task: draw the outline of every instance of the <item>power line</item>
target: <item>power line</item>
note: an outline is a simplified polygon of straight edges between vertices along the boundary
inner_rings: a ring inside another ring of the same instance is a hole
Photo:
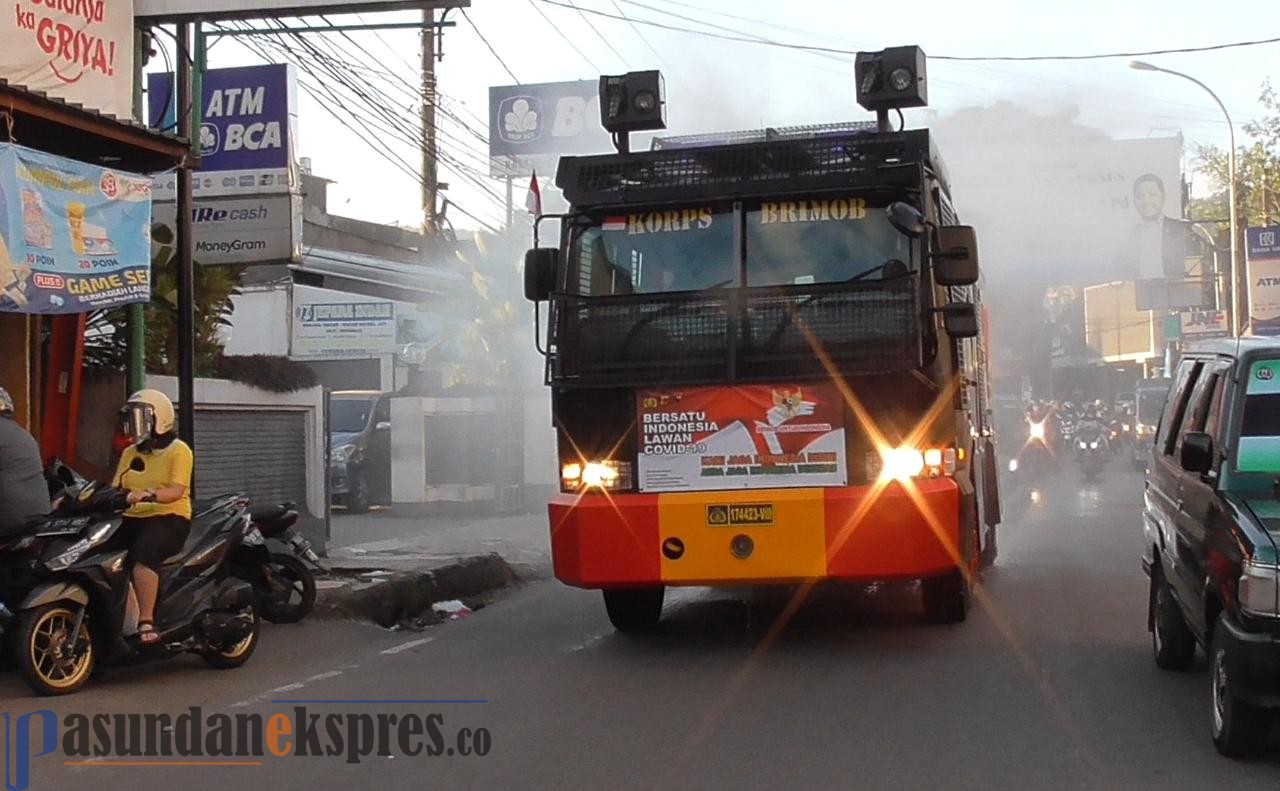
[[[1192,47],[1123,52],[1030,56],[986,56],[930,55],[932,60],[1025,62],[1042,61],[1070,61],[1177,54],[1185,54],[1280,43],[1280,37],[1234,42]],[[641,24],[662,29],[741,43],[746,43],[811,52],[844,55],[857,55],[857,50],[839,47],[829,47],[776,41],[749,34],[728,34],[692,29],[645,19],[630,20],[626,17],[595,9],[582,9],[570,3],[557,0],[536,0],[546,4],[571,9],[598,16]]]
[[[583,52],[542,10],[538,5],[538,0],[527,0],[534,9],[543,19],[593,70],[597,74],[603,73],[601,69],[588,57]],[[576,7],[562,3],[555,3],[553,4],[576,10]],[[590,10],[591,13],[601,14],[601,12]]]
[[[680,73],[673,69],[667,64],[658,51],[643,34],[639,27],[634,21],[627,17],[617,0],[610,0],[617,11],[627,22],[631,27],[637,36],[654,55],[660,64],[668,71],[678,76]]]
[[[470,18],[465,9],[460,9],[462,16],[485,45],[493,56],[517,85],[523,84],[493,46]]]
[[[628,70],[631,68],[625,57],[619,51],[599,30],[591,21],[581,8],[577,7],[571,0],[566,1],[577,10],[582,19],[592,31],[617,57]]]

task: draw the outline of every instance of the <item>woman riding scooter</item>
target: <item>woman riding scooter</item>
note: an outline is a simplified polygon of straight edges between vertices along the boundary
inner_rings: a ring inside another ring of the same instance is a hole
[[[159,391],[147,389],[133,394],[121,411],[125,434],[133,443],[122,452],[113,486],[127,491],[129,505],[121,530],[128,535],[132,581],[138,604],[138,639],[142,645],[152,645],[160,640],[153,623],[159,585],[159,571],[164,561],[181,550],[190,534],[192,511],[190,495],[193,455],[191,448],[175,436],[175,409],[169,398]]]

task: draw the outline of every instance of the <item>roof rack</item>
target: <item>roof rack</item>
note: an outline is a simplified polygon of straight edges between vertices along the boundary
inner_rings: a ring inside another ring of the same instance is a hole
[[[821,137],[862,133],[875,134],[878,130],[876,122],[852,121],[780,127],[771,127],[754,130],[742,130],[677,136],[653,137],[650,150],[661,150],[695,148],[708,146],[788,140],[811,139]]]
[[[697,137],[708,144],[679,146],[687,138],[677,138],[676,146],[623,154],[562,157],[555,181],[571,204],[578,207],[639,206],[702,200],[726,200],[871,188],[921,189],[925,170],[938,173],[946,188],[944,175],[927,129],[882,133],[875,129],[839,127],[797,129],[761,139],[725,143],[725,135]],[[729,133],[729,135],[766,134],[760,133]]]

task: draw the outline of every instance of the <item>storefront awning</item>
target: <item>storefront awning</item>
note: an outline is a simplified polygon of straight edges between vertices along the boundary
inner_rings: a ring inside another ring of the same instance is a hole
[[[191,157],[190,142],[172,135],[155,132],[134,121],[102,114],[0,79],[0,139],[33,147],[45,152],[119,170],[147,174],[174,168]]]

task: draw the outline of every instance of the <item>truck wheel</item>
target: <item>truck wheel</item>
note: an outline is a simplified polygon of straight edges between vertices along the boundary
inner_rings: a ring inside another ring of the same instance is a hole
[[[619,632],[639,632],[653,629],[659,622],[663,605],[665,588],[660,586],[651,588],[608,590],[603,591],[606,610],[611,623]]]
[[[954,570],[944,575],[923,580],[922,587],[925,614],[928,621],[939,624],[963,622],[966,618],[971,598],[971,591],[968,583],[960,570]]]
[[[1210,650],[1210,659],[1212,686],[1212,713],[1211,722],[1213,741],[1219,752],[1230,757],[1250,757],[1259,755],[1265,747],[1270,724],[1269,711],[1243,702],[1238,699],[1229,670],[1229,647],[1223,636],[1227,632],[1220,615]]]
[[[370,494],[367,482],[363,474],[356,474],[350,479],[349,492],[346,496],[345,501],[348,512],[352,514],[364,514],[368,512],[370,505]]]
[[[1153,567],[1151,575],[1151,586],[1149,600],[1153,651],[1156,665],[1161,669],[1173,671],[1185,671],[1192,665],[1195,649],[1195,639],[1158,567]]]

